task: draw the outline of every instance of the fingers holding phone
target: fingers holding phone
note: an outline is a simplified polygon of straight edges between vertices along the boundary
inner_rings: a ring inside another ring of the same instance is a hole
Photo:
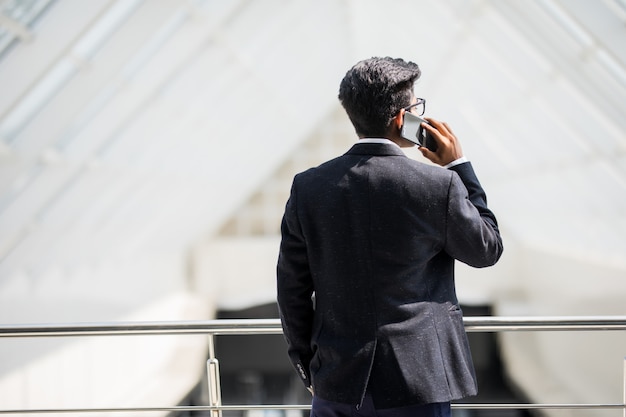
[[[436,147],[430,146],[420,146],[419,149],[424,157],[439,165],[444,166],[462,157],[463,153],[460,143],[450,127],[445,123],[432,118],[424,118],[429,123],[422,123],[421,125],[426,134],[425,136],[436,143]]]

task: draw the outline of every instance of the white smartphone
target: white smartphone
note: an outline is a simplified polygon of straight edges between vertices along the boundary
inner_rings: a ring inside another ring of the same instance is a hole
[[[422,128],[421,123],[428,123],[426,120],[410,112],[405,112],[401,133],[402,137],[414,143],[424,147],[434,152],[437,150],[437,144],[435,140],[432,136],[426,129]]]

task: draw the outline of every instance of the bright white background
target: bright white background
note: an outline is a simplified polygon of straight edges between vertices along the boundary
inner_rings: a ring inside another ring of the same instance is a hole
[[[215,306],[272,301],[275,241],[234,243],[217,240],[217,232],[321,126],[329,124],[338,110],[337,87],[346,70],[360,59],[384,54],[417,62],[424,73],[415,90],[427,100],[427,114],[450,122],[475,166],[503,230],[506,252],[500,266],[484,271],[459,270],[459,297],[466,303],[491,303],[499,314],[538,315],[625,314],[626,273],[626,7],[623,0],[475,0],[416,1],[330,0],[292,1],[60,0],[34,3],[32,12],[39,17],[28,23],[12,11],[12,1],[1,2],[0,42],[12,42],[0,55],[0,322],[85,321],[124,319],[200,319],[210,317]],[[541,335],[529,341],[503,344],[516,380],[538,401],[619,402],[624,341],[566,345]],[[594,373],[569,369],[593,361]],[[243,261],[223,262],[235,253]],[[19,404],[33,405],[33,397]]]

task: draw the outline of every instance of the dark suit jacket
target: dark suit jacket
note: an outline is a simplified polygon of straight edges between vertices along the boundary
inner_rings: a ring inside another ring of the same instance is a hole
[[[454,285],[454,259],[476,267],[493,265],[501,256],[502,244],[495,217],[487,207],[486,197],[469,162],[458,165],[451,170],[424,164],[406,157],[399,147],[389,144],[357,143],[344,155],[297,175],[294,179],[282,222],[282,238],[277,268],[278,302],[289,356],[304,383],[313,386],[315,394],[326,400],[359,405],[369,385],[377,409],[423,403],[444,402],[475,394],[477,390],[474,369]]]

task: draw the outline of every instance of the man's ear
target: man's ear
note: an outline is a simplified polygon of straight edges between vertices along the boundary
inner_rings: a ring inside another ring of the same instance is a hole
[[[405,109],[401,109],[401,111],[394,117],[394,121],[393,122],[398,129],[399,130],[403,129],[402,128],[403,123],[404,119]]]

